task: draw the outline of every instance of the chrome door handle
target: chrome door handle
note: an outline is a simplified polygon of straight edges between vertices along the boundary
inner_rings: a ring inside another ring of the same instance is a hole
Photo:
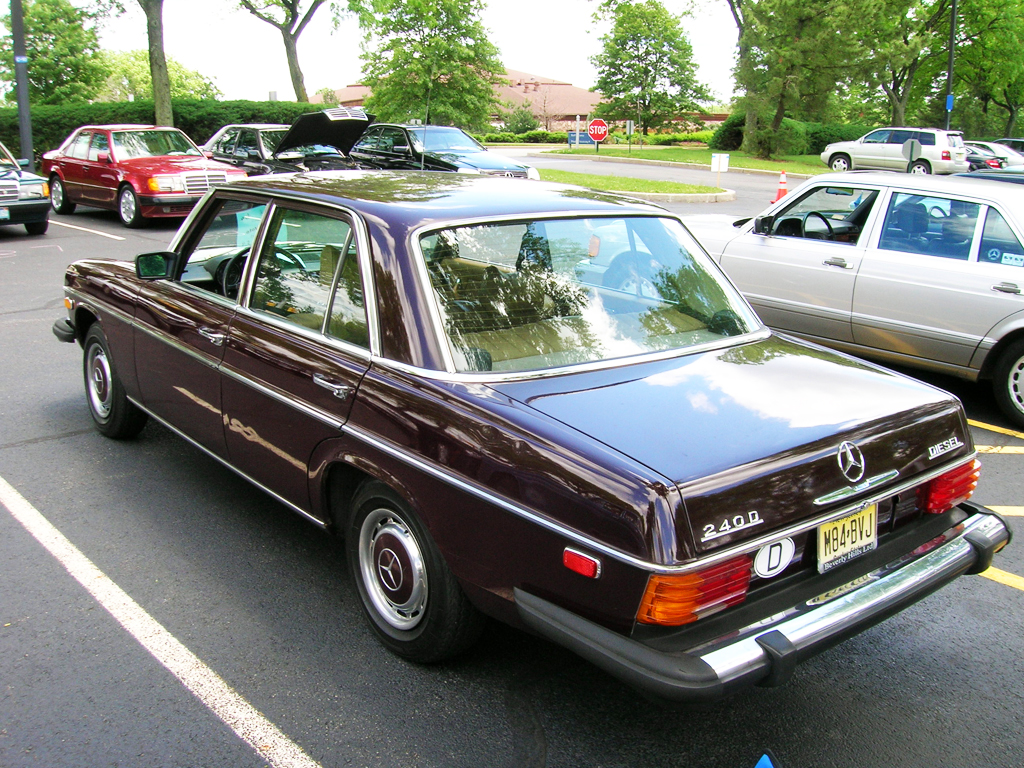
[[[343,399],[347,398],[353,390],[351,386],[332,381],[321,374],[313,374],[313,383],[328,390],[336,397]]]
[[[217,346],[223,345],[226,339],[226,334],[206,328],[199,328],[197,332],[211,343]]]
[[[1013,283],[1004,282],[993,286],[992,285],[992,290],[1004,293],[1013,294],[1020,294],[1021,290],[1019,286]]]
[[[834,266],[839,267],[845,269],[851,269],[852,267],[846,261],[846,260],[840,257],[831,257],[822,262],[827,266]]]

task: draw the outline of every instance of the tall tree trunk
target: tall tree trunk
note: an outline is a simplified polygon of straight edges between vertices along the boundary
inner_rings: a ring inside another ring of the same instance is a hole
[[[154,99],[155,125],[173,126],[173,118],[169,74],[164,49],[162,15],[163,0],[139,0],[147,19],[147,29],[149,45],[149,57]]]
[[[291,81],[297,102],[305,103],[309,101],[305,87],[303,75],[299,65],[297,53],[297,35],[294,35],[285,28],[280,28],[284,43]]]

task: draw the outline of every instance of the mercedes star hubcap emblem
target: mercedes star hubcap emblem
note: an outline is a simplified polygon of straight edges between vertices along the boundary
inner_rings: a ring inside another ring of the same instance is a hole
[[[392,592],[396,591],[401,587],[403,580],[403,572],[401,564],[397,555],[390,549],[385,549],[380,552],[378,559],[378,567],[379,577],[385,588]]]

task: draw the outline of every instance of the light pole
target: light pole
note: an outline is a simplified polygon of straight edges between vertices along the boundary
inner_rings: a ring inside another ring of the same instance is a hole
[[[949,41],[947,77],[946,112],[945,129],[949,131],[953,104],[953,76],[955,45],[955,37],[957,13],[957,0],[952,0]]]
[[[15,66],[16,90],[19,119],[20,146],[21,156],[28,159],[28,170],[35,171],[32,137],[28,84],[28,58],[25,45],[22,0],[11,0],[11,21]]]

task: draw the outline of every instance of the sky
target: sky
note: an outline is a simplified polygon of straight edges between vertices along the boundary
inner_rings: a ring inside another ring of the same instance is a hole
[[[241,9],[231,0],[165,0],[164,13],[165,52],[180,63],[213,79],[225,99],[266,100],[273,91],[280,100],[294,100],[281,36],[277,29]],[[594,85],[597,74],[589,59],[598,51],[605,28],[595,27],[591,19],[595,0],[490,0],[482,19],[507,68],[571,83],[588,89]],[[354,18],[343,19],[337,30],[333,30],[326,3],[299,39],[298,53],[307,91],[311,95],[323,88],[339,88],[359,82],[361,35]],[[718,0],[694,11],[693,17],[684,19],[683,26],[693,46],[700,77],[723,103],[731,99],[736,30],[724,0]],[[101,43],[105,49],[126,51],[147,48],[145,17],[136,1],[125,0],[126,14],[106,22],[101,29]],[[662,0],[670,12],[680,13],[689,0]]]

